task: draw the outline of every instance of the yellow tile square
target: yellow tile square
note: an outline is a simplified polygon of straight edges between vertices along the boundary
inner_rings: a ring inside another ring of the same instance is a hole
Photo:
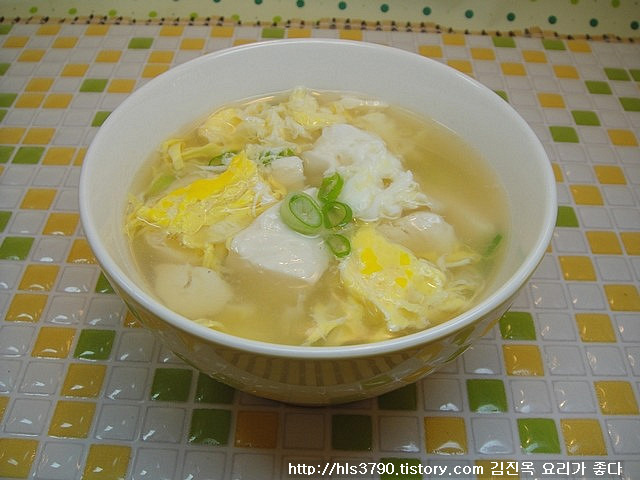
[[[95,414],[96,404],[91,402],[84,402],[60,400],[56,405],[47,434],[52,437],[67,438],[87,438]]]
[[[75,239],[70,250],[67,260],[68,263],[81,264],[97,264],[97,261],[92,251],[89,246],[88,242],[83,238],[78,238],[80,239]]]
[[[32,78],[27,84],[24,91],[31,92],[45,92],[49,91],[52,85],[54,80],[51,78]]]
[[[466,454],[468,450],[467,443],[467,437],[464,419],[459,417],[424,417],[425,443],[426,452],[431,454],[450,455],[462,455]]]
[[[36,291],[50,291],[55,283],[59,272],[59,265],[35,264],[31,264],[26,267],[20,282],[19,287],[20,290]]]
[[[74,328],[60,327],[42,327],[39,333],[31,353],[32,357],[53,358],[65,358],[68,356],[76,330]]]
[[[72,363],[69,366],[61,391],[61,395],[76,397],[96,397],[100,394],[106,371],[106,366],[98,364],[88,364]]]
[[[74,167],[75,166],[81,166],[83,163],[84,158],[86,154],[86,148],[79,148],[76,156],[73,162]]]
[[[238,38],[233,41],[233,46],[239,46],[244,45],[251,44],[256,42],[256,40],[248,38]]]
[[[211,30],[211,32],[210,36],[213,37],[220,37],[229,38],[233,36],[234,31],[234,27],[230,26],[213,26]]]
[[[41,25],[38,29],[35,35],[50,36],[57,35],[62,27],[60,25],[56,25],[48,24],[46,25]]]
[[[180,48],[182,50],[202,50],[205,45],[205,40],[202,38],[185,38],[181,41]]]
[[[595,381],[594,386],[601,412],[605,415],[636,415],[639,413],[638,406],[631,384],[625,381],[617,381]]]
[[[607,184],[621,184],[623,185],[627,183],[623,172],[621,168],[617,166],[609,165],[596,165],[593,167],[597,178],[600,183]]]
[[[30,37],[26,36],[9,36],[3,44],[3,48],[24,48],[27,43]]]
[[[418,50],[419,54],[431,58],[442,58],[443,52],[441,46],[437,45],[419,45]]]
[[[44,94],[40,93],[22,93],[17,99],[15,103],[15,108],[38,108],[41,104],[44,99]]]
[[[55,165],[60,166],[69,165],[72,159],[75,152],[75,148],[71,147],[50,147],[46,152],[43,159],[42,164],[45,165]]]
[[[20,293],[15,293],[13,296],[12,301],[5,316],[5,321],[38,322],[40,319],[46,305],[48,297],[46,294]]]
[[[557,163],[552,163],[552,168],[556,182],[563,182],[563,175],[562,171],[560,167]]]
[[[236,414],[236,421],[234,443],[235,446],[241,448],[275,448],[277,444],[279,416],[277,412],[245,411],[241,411]]]
[[[131,456],[131,448],[127,446],[102,444],[93,444],[89,447],[89,451],[84,470],[82,480],[124,480],[126,477],[128,466]]]
[[[541,355],[537,346],[533,345],[503,345],[503,354],[505,366],[508,375],[523,376],[544,376],[544,369]]]
[[[490,48],[472,47],[470,50],[472,58],[476,60],[495,60],[495,55],[494,50]]]
[[[71,102],[73,98],[73,94],[61,93],[54,93],[47,96],[43,105],[44,108],[67,108]]]
[[[148,63],[172,63],[174,56],[174,51],[163,51],[159,50],[151,52],[149,56]]]
[[[143,326],[142,325],[135,317],[130,311],[127,311],[123,320],[123,327],[130,328],[140,328]]]
[[[629,130],[617,129],[609,129],[608,134],[611,141],[614,145],[621,146],[638,146],[638,142],[633,132]]]
[[[76,45],[78,40],[77,37],[58,37],[53,43],[52,47],[55,48],[72,48]]]
[[[63,69],[60,75],[64,77],[79,77],[84,76],[90,66],[87,64],[67,64]]]
[[[546,55],[544,51],[532,50],[523,50],[522,55],[525,62],[534,63],[546,63],[547,61]]]
[[[567,453],[571,455],[589,456],[596,455],[606,455],[607,451],[599,421],[595,419],[566,418],[560,420],[561,428]]]
[[[635,285],[629,284],[610,284],[608,285],[604,285],[605,292],[610,308],[615,311],[640,311],[640,296]]]
[[[19,143],[26,130],[25,128],[19,127],[0,127],[0,143],[5,144],[15,144]]]
[[[55,197],[56,193],[56,189],[45,189],[31,188],[26,193],[21,203],[20,208],[27,209],[40,209],[44,210],[49,209]]]
[[[289,38],[307,38],[311,37],[311,29],[305,28],[290,28],[286,30],[288,39]]]
[[[27,478],[31,470],[37,451],[39,443],[37,440],[20,438],[0,438],[0,478]]]
[[[164,64],[147,64],[144,68],[142,74],[142,78],[152,78],[157,76],[169,70],[169,66]]]
[[[110,27],[109,25],[92,24],[92,25],[87,26],[87,29],[86,29],[84,34],[87,36],[103,36],[107,34]]]
[[[0,421],[1,423],[8,404],[9,398],[8,396],[0,396]]]
[[[184,28],[183,26],[175,25],[164,25],[161,29],[159,35],[162,36],[179,36],[183,34]]]
[[[24,50],[18,58],[18,62],[37,62],[41,61],[46,51],[42,49],[27,49],[29,50]]]
[[[115,63],[119,61],[123,52],[119,50],[103,50],[98,53],[95,61],[101,63]]]
[[[503,75],[518,76],[526,76],[526,71],[524,65],[520,63],[512,62],[504,62],[500,64]]]
[[[447,64],[453,68],[466,74],[473,74],[473,68],[471,62],[467,60],[457,59],[452,59],[447,61]]]
[[[340,39],[351,40],[358,40],[356,41],[362,40],[363,36],[361,30],[351,29],[342,29],[340,30],[339,31],[339,37]]]
[[[596,273],[591,260],[590,257],[584,256],[559,256],[559,261],[563,274],[564,280],[583,281],[595,281],[597,278]]]
[[[442,38],[443,44],[448,45],[456,45],[461,46],[466,44],[466,40],[464,34],[454,33],[443,33]]]
[[[565,104],[562,95],[551,93],[538,93],[538,100],[541,106],[547,108],[565,108]]]
[[[577,40],[567,40],[566,42],[568,47],[570,51],[581,53],[587,53],[591,52],[591,48],[589,44],[586,40]]]
[[[597,313],[577,313],[575,317],[579,334],[583,342],[616,342],[616,335],[608,315]]]
[[[622,250],[615,232],[609,231],[586,231],[586,237],[590,246],[591,252],[594,254],[622,254]]]
[[[576,79],[580,77],[577,70],[574,66],[568,65],[554,65],[553,68],[555,75],[559,78],[571,78]]]
[[[109,84],[106,90],[110,93],[129,93],[134,90],[136,81],[133,79],[113,79]]]
[[[53,137],[55,130],[54,128],[32,127],[27,132],[25,136],[22,141],[23,144],[36,145],[45,145],[49,143]]]
[[[604,204],[602,196],[598,187],[593,185],[571,185],[570,188],[571,193],[576,204],[581,205],[602,205]]]
[[[627,254],[630,255],[640,255],[640,232],[621,232],[620,235],[623,244]]]
[[[48,235],[72,235],[76,231],[79,221],[79,213],[56,212],[50,214],[46,224],[43,230],[43,234]]]

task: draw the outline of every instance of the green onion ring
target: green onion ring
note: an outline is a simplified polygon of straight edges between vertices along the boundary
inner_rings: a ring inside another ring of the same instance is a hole
[[[320,208],[311,196],[303,192],[289,193],[282,202],[280,208],[280,214],[284,223],[293,230],[306,235],[312,235],[318,233],[322,226],[323,218]]]

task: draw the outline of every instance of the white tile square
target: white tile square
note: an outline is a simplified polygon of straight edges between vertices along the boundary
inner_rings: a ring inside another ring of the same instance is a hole
[[[619,314],[613,316],[618,331],[623,342],[636,342],[640,343],[640,314],[635,314],[631,313],[629,314]]]
[[[556,228],[553,234],[553,242],[556,251],[560,253],[586,253],[589,251],[582,232],[572,228]]]
[[[640,376],[640,346],[638,347],[629,347],[625,349],[625,353],[627,361],[632,371],[634,376]]]
[[[65,169],[62,169],[58,167],[50,167],[42,166],[38,171],[34,178],[33,177],[32,185],[42,187],[56,187],[61,185],[66,173]]]
[[[464,410],[463,398],[461,392],[458,380],[448,378],[428,377],[421,381],[422,385],[425,411],[443,411],[460,412]]]
[[[504,418],[472,418],[471,423],[472,435],[474,442],[476,452],[486,455],[509,454],[514,452],[514,446],[510,423],[508,419]]]
[[[136,453],[136,458],[131,475],[132,480],[174,480],[174,476],[178,455],[178,450],[139,448]]]
[[[45,314],[45,322],[60,325],[74,325],[79,324],[86,312],[85,305],[85,298],[80,296],[62,295],[55,295],[51,300]]]
[[[550,398],[548,393],[547,384],[543,381],[531,380],[517,380],[510,382],[511,394],[513,400],[514,410],[520,413],[548,413],[552,411]]]
[[[624,230],[636,230],[640,229],[640,212],[638,208],[629,208],[620,207],[616,208],[611,208],[613,218],[616,225],[619,229]]]
[[[105,391],[105,397],[115,400],[141,400],[145,395],[147,388],[147,380],[149,369],[145,368],[119,366],[111,367],[111,373],[109,381]]]
[[[23,325],[7,325],[0,328],[0,355],[9,356],[23,356],[30,350],[31,344],[31,340],[34,335],[34,327]]]
[[[608,212],[604,207],[594,206],[581,206],[576,208],[577,213],[580,220],[580,225],[586,228],[599,229],[608,229],[612,227],[612,224],[610,216]]]
[[[555,312],[541,312],[534,315],[535,320],[537,324],[537,329],[541,336],[544,340],[561,341],[570,341],[576,339],[575,322],[571,316],[563,312],[553,313]]]
[[[469,348],[462,357],[462,361],[466,373],[482,374],[489,375],[500,374],[502,371],[502,362],[496,346],[491,344],[482,344],[476,343]]]
[[[20,361],[16,360],[8,360],[0,359],[0,393],[10,393],[16,386],[18,375],[22,365]]]
[[[620,454],[631,454],[640,455],[640,420],[633,418],[626,418],[624,419],[614,419],[606,420],[605,423],[611,444],[615,453]]]
[[[564,309],[567,305],[563,287],[561,283],[531,282],[528,285],[535,307],[541,309]]]
[[[89,307],[84,322],[87,325],[107,327],[112,327],[120,325],[125,313],[125,306],[122,300],[116,296],[109,296],[107,297],[97,297],[90,300]]]
[[[117,352],[116,358],[121,361],[132,362],[148,362],[152,360],[155,344],[155,339],[152,333],[148,331],[136,329],[132,331],[126,331],[122,333]]]
[[[11,166],[6,167],[0,179],[0,185],[28,186],[33,175],[34,170],[32,166],[18,165],[10,165]]]
[[[28,363],[20,387],[20,392],[37,395],[51,395],[55,393],[63,378],[64,372],[64,365],[60,363],[33,361]]]
[[[284,431],[284,447],[294,449],[321,449],[324,447],[325,427],[325,418],[323,414],[290,413],[285,416]]]
[[[46,216],[45,212],[31,211],[17,211],[13,217],[13,220],[8,231],[13,234],[32,235],[39,233],[42,229]]]
[[[12,290],[17,286],[22,274],[22,265],[14,263],[8,263],[0,263],[0,290]]]
[[[83,445],[65,441],[67,442],[47,442],[44,447],[40,456],[40,460],[38,464],[36,478],[44,480],[70,480],[78,478],[81,468],[83,460]]]
[[[149,407],[146,412],[143,427],[140,435],[140,439],[146,442],[179,443],[183,440],[182,438],[184,429],[188,422],[185,422],[185,410],[180,408],[162,407]]]
[[[381,416],[379,420],[379,439],[380,450],[394,452],[419,452],[421,449],[420,430],[417,417],[405,417],[385,416]]]
[[[190,450],[186,452],[183,463],[182,474],[179,478],[183,480],[223,480],[225,477],[225,469],[226,457],[223,452],[217,452],[209,450],[205,451],[192,451]]]
[[[597,256],[594,260],[598,274],[598,278],[606,282],[629,282],[633,281],[633,275],[625,259],[621,257],[607,257]]]
[[[585,369],[582,354],[577,347],[569,346],[545,346],[544,349],[546,361],[549,371],[553,375],[585,375]]]
[[[49,400],[43,399],[36,399],[16,398],[13,403],[3,422],[5,432],[26,435],[38,435],[43,431],[48,419],[48,415],[51,404]]]
[[[611,346],[589,346],[585,348],[587,360],[593,374],[605,376],[626,376],[627,372],[621,352],[618,348]]]
[[[92,291],[95,285],[96,280],[99,275],[99,270],[92,266],[66,266],[58,280],[58,291],[69,293],[87,293]]]
[[[592,413],[596,412],[596,404],[593,389],[590,383],[582,381],[557,381],[553,383],[553,391],[557,407],[561,413]]]
[[[56,238],[46,237],[40,239],[37,243],[31,256],[32,260],[44,263],[63,263],[66,258],[70,243],[69,238]],[[60,285],[60,279],[57,284]]]
[[[258,454],[238,453],[233,456],[231,471],[231,478],[245,480],[270,480],[274,478],[274,474],[275,460],[274,455],[266,454]]]
[[[95,432],[95,438],[105,440],[116,440],[129,441],[135,439],[136,430],[140,413],[140,407],[132,405],[116,405],[106,404],[101,407]]]
[[[605,310],[607,305],[601,290],[596,284],[586,284],[572,283],[567,286],[569,293],[569,298],[575,309],[580,310]]]

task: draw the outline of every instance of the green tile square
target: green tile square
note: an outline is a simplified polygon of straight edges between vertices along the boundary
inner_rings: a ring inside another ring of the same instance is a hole
[[[571,112],[575,122],[578,125],[597,126],[601,125],[598,117],[596,113],[592,111],[572,110]]]
[[[229,437],[231,421],[231,412],[228,410],[214,409],[193,409],[189,431],[188,442],[193,444],[220,445],[227,445]]]
[[[25,260],[27,257],[34,241],[34,237],[5,237],[0,246],[0,259],[9,260]]]
[[[619,68],[604,68],[604,72],[609,80],[630,81],[630,77],[628,73],[625,69]]]
[[[95,293],[114,294],[115,292],[105,275],[101,272],[95,286]]]
[[[634,81],[640,82],[640,69],[629,69],[629,72]]]
[[[0,163],[6,163],[9,159],[14,151],[14,147],[10,146],[2,145],[0,145]]]
[[[517,420],[520,443],[523,452],[527,454],[541,453],[556,454],[561,453],[561,449],[556,426],[554,420],[545,418],[522,418]]]
[[[423,478],[420,467],[421,463],[420,459],[412,458],[386,457],[379,460],[378,464],[384,472],[380,474],[380,480],[422,480]]]
[[[12,214],[12,212],[8,211],[0,211],[0,232],[4,231],[7,225]]]
[[[1,25],[0,26],[0,35],[5,35],[11,30],[12,26],[11,24],[3,24]]]
[[[569,206],[559,206],[557,212],[556,227],[579,227],[579,223],[575,212],[573,208]]]
[[[271,27],[267,27],[262,29],[261,36],[263,38],[276,39],[280,39],[284,38],[285,34],[285,29],[283,28]]]
[[[416,410],[417,406],[417,389],[415,384],[410,384],[382,395],[378,397],[377,401],[379,409],[394,410]]]
[[[0,93],[0,107],[10,107],[13,103],[17,97],[17,93]]]
[[[501,335],[503,339],[512,340],[536,340],[536,335],[533,318],[531,314],[527,312],[507,311],[500,319],[499,323]]]
[[[511,37],[501,36],[494,36],[492,37],[493,45],[496,47],[511,48],[515,48],[516,46],[515,40]]]
[[[44,153],[44,147],[20,147],[13,158],[12,163],[17,164],[28,164],[32,165],[38,163]]]
[[[115,330],[90,329],[86,329],[81,331],[74,353],[74,357],[87,360],[106,360],[109,358],[115,338]]]
[[[192,370],[181,368],[159,368],[155,370],[150,396],[152,400],[164,401],[185,402],[188,400],[190,392],[191,382],[193,374]]]
[[[110,111],[97,111],[91,123],[92,128],[93,127],[98,127],[102,125],[107,118],[111,113]]]
[[[7,71],[9,68],[11,64],[9,63],[4,62],[0,62],[0,76],[4,75]]]
[[[134,37],[129,41],[128,48],[131,49],[150,49],[153,43],[153,38],[147,37]]]
[[[622,106],[625,111],[633,111],[637,112],[640,111],[640,98],[632,97],[620,97],[619,100]]]
[[[98,93],[103,92],[107,85],[109,79],[89,78],[85,79],[80,87],[80,92],[91,92]]]
[[[235,389],[212,378],[207,375],[200,373],[198,377],[194,401],[200,403],[215,403],[232,404],[234,397]]]
[[[503,90],[494,90],[495,93],[506,101],[509,102],[507,93]]]
[[[372,418],[368,415],[340,414],[336,414],[332,416],[332,429],[331,440],[332,448],[338,450],[365,451],[371,451],[372,447]]]
[[[547,50],[566,50],[566,47],[563,41],[559,39],[542,39],[542,43],[543,47]]]
[[[612,94],[612,91],[608,83],[603,81],[598,81],[586,80],[585,84],[590,94]]]
[[[466,383],[467,387],[467,392],[469,404],[471,411],[482,413],[491,413],[506,412],[508,408],[507,403],[505,388],[502,380],[494,379],[468,379]]]
[[[579,143],[579,139],[576,131],[573,127],[563,126],[550,126],[549,129],[552,137],[554,141],[559,142]]]

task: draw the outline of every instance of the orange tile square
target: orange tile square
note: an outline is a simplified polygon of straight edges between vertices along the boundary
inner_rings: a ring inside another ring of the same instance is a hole
[[[466,40],[464,34],[454,33],[443,33],[442,38],[443,44],[448,45],[454,45],[461,46],[466,44]]]
[[[18,58],[18,62],[37,62],[41,61],[46,51],[42,49],[29,49],[23,51]]]
[[[5,144],[15,144],[19,143],[24,134],[27,129],[20,127],[0,127],[0,143]]]
[[[520,63],[512,62],[505,62],[500,64],[503,75],[516,76],[526,76],[526,71],[524,65]]]
[[[38,29],[35,35],[50,36],[56,35],[60,32],[61,26],[59,25],[49,24],[45,24],[47,25],[41,25]]]
[[[35,322],[39,321],[46,305],[48,297],[46,294],[20,293],[15,293],[5,317],[5,321]]]
[[[78,38],[76,37],[58,37],[53,43],[52,47],[55,48],[73,48],[77,44]]]
[[[567,453],[573,456],[577,455],[582,456],[596,456],[606,455],[607,451],[599,421],[595,419],[566,418],[560,420],[561,428]]]
[[[492,48],[473,47],[470,49],[471,57],[476,60],[495,60],[495,54]]]
[[[103,36],[107,34],[109,30],[110,26],[105,24],[91,24],[93,25],[88,25],[84,33],[87,36]]]
[[[89,246],[88,242],[83,238],[78,238],[80,239],[75,239],[70,250],[67,260],[68,263],[83,264],[97,264],[97,261],[92,251]]]
[[[147,64],[144,68],[141,76],[144,78],[152,78],[157,76],[169,70],[169,66],[164,64]]]
[[[103,50],[98,53],[95,61],[101,63],[115,63],[119,61],[123,52],[119,50]]]
[[[503,354],[505,366],[508,375],[523,376],[544,376],[544,369],[541,355],[537,346],[533,345],[510,345],[503,345]]]
[[[135,87],[136,81],[133,79],[113,79],[109,84],[106,90],[110,93],[129,93],[133,91]]]
[[[589,43],[585,40],[577,40],[567,40],[566,42],[568,47],[570,51],[581,53],[588,53],[592,51]]]
[[[442,47],[438,45],[419,45],[418,50],[419,54],[431,58],[442,58],[443,54]]]
[[[164,51],[158,50],[150,53],[148,63],[172,63],[174,56],[174,51]]]
[[[67,64],[63,69],[60,75],[64,77],[80,77],[85,75],[89,67],[89,64]]]
[[[597,178],[600,183],[605,184],[619,184],[623,185],[627,183],[623,172],[621,168],[617,166],[609,165],[596,165],[593,167]]]
[[[69,365],[67,372],[61,391],[61,395],[67,396],[88,398],[93,397],[97,397],[100,393],[106,372],[106,365],[96,364],[73,363]]]
[[[629,130],[617,129],[609,129],[608,134],[611,141],[614,145],[621,146],[638,146],[638,142],[633,132]]]
[[[54,80],[51,78],[32,78],[27,84],[24,91],[31,92],[45,92],[49,91],[52,85]]]
[[[67,108],[71,102],[73,98],[73,94],[61,93],[54,93],[47,96],[42,107],[47,108]]]
[[[180,44],[180,50],[202,50],[205,45],[205,40],[202,38],[184,38]]]
[[[25,136],[22,141],[23,144],[36,145],[45,145],[49,143],[53,137],[55,130],[54,128],[36,127],[31,127],[27,132]]]
[[[96,404],[91,402],[68,401],[62,400],[57,403],[51,419],[48,435],[52,437],[67,438],[87,438],[95,414]]]
[[[583,342],[616,342],[616,335],[608,315],[597,313],[577,313],[575,316],[579,334]]]
[[[78,213],[68,213],[56,212],[50,214],[46,224],[43,230],[43,234],[48,235],[72,235],[76,231],[79,221],[79,217]]]
[[[59,270],[59,265],[35,264],[29,264],[26,268],[23,274],[19,287],[20,290],[37,291],[50,291],[53,287],[57,278]]]
[[[288,39],[289,38],[307,38],[311,37],[311,33],[312,33],[311,29],[305,28],[290,28],[286,30]]]
[[[605,293],[610,307],[613,311],[640,311],[640,297],[636,286],[632,284],[609,284],[604,286]]]
[[[437,417],[424,417],[425,444],[425,449],[428,454],[450,455],[465,455],[468,451],[467,437],[464,419],[459,417],[450,417],[441,416]]]
[[[40,93],[22,93],[17,99],[15,103],[15,108],[38,108],[41,104],[44,99],[44,94]]]
[[[45,165],[56,165],[60,166],[69,165],[72,159],[75,152],[75,148],[71,147],[50,147],[46,152],[43,159],[42,164]]]
[[[210,36],[213,37],[220,37],[229,38],[233,36],[234,31],[234,27],[230,26],[213,26],[211,30],[211,32]]]
[[[275,448],[277,444],[279,419],[277,412],[252,411],[238,411],[236,419],[235,439],[234,443],[236,447],[245,448]]]
[[[159,33],[160,36],[179,36],[183,34],[184,28],[183,26],[175,25],[163,25]]]
[[[461,72],[469,75],[473,73],[473,68],[471,62],[467,60],[457,59],[452,59],[447,61],[447,64],[451,67]]]
[[[574,66],[568,65],[554,65],[553,68],[555,75],[559,78],[571,78],[576,79],[580,77],[577,70]]]
[[[120,480],[126,478],[128,467],[131,457],[131,447],[119,445],[99,444],[92,444],[89,448],[89,452],[85,464],[82,480],[108,480],[115,479]]]
[[[604,203],[602,196],[598,187],[593,185],[571,185],[570,188],[573,198],[576,204],[581,205],[603,205]]]
[[[358,41],[362,40],[363,36],[362,32],[361,30],[351,29],[341,29],[339,32],[339,37],[340,39],[349,40],[353,40]]]
[[[49,209],[55,197],[57,191],[54,189],[44,189],[32,188],[28,190],[23,198],[20,208],[27,209],[40,209],[44,210]]]
[[[594,281],[598,279],[590,257],[586,256],[559,256],[559,261],[564,279],[570,281]]]
[[[640,255],[640,232],[621,232],[620,236],[626,252],[629,255]]]
[[[523,50],[522,55],[525,62],[534,63],[546,63],[547,61],[546,55],[543,51],[533,50]]]
[[[603,415],[638,415],[639,412],[638,405],[630,382],[613,380],[614,381],[595,381],[594,386],[600,409]]]
[[[76,329],[64,327],[41,327],[37,338],[31,353],[32,357],[53,358],[66,358],[69,354]]]
[[[10,36],[6,38],[3,44],[3,48],[24,48],[30,38],[27,36]]]
[[[593,254],[622,254],[622,250],[615,232],[609,231],[587,231],[585,234]]]

